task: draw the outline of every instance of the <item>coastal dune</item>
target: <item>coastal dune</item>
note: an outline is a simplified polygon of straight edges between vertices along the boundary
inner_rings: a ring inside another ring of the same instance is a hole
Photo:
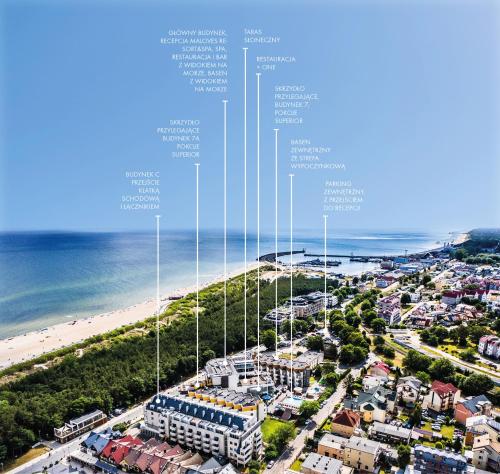
[[[82,342],[88,338],[114,330],[123,326],[133,324],[155,315],[156,309],[156,300],[148,300],[125,308],[85,318],[58,324],[22,335],[0,340],[0,369],[4,369],[16,364],[27,361],[56,350]],[[188,294],[197,290],[195,285],[188,287],[182,288],[161,297],[161,312],[165,310],[172,301],[170,297]],[[225,276],[221,275],[201,286],[200,290],[210,285],[224,281]],[[228,278],[232,278],[244,272],[244,267],[228,275]],[[257,267],[257,263],[248,264],[248,271]]]

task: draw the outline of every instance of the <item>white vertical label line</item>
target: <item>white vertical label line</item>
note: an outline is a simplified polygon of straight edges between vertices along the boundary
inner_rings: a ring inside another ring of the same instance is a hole
[[[293,311],[293,178],[294,174],[290,174],[290,241],[290,381],[291,393],[293,393],[293,322],[294,318]]]
[[[324,272],[324,331],[326,336],[327,330],[327,220],[328,216],[324,214]]]
[[[200,387],[199,378],[199,168],[200,164],[196,162],[195,166],[196,170],[196,388]]]
[[[258,389],[260,389],[260,260],[259,262],[260,256],[260,78],[261,74],[256,72],[257,84],[257,258],[258,262],[257,271],[257,377]]]
[[[160,215],[155,215],[156,221],[156,366],[157,398],[159,397],[160,389],[160,333],[159,329],[160,303],[160,284],[159,280],[160,272],[160,266],[159,264],[160,260],[159,256],[160,252],[159,247],[159,237],[160,233],[159,226]]]
[[[278,356],[278,288],[278,135],[279,129],[274,129],[275,135],[275,354],[277,358]]]
[[[247,52],[248,48],[243,48],[244,52],[244,296],[244,372],[244,379],[247,380]]]
[[[223,100],[224,120],[223,146],[224,168],[223,175],[224,173],[224,324],[223,322],[224,330],[224,359],[227,360],[227,104],[228,100]]]

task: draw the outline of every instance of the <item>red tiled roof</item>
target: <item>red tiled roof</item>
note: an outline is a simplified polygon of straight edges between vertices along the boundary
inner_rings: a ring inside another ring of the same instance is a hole
[[[150,470],[152,474],[160,474],[167,463],[167,459],[158,456],[154,456],[154,458],[149,467],[149,471]]]
[[[360,415],[353,411],[348,409],[345,409],[341,411],[333,418],[332,423],[339,424],[344,426],[355,427],[359,425],[360,421]]]
[[[141,472],[146,471],[146,470],[149,466],[153,460],[153,455],[152,455],[148,453],[142,453],[137,460],[135,464],[135,468],[136,466]]]
[[[183,453],[183,452],[182,448],[178,445],[176,445],[176,446],[165,452],[164,456],[169,457],[173,457]]]
[[[116,449],[112,454],[111,457],[116,464],[120,464],[125,457],[127,455],[131,448],[129,446],[123,445],[118,445]]]
[[[109,458],[112,453],[114,447],[115,448],[117,446],[117,442],[113,440],[110,440],[106,445],[102,451],[101,454],[101,456],[108,458]]]
[[[455,393],[459,390],[454,385],[450,383],[445,383],[437,380],[433,382],[431,386],[431,390],[438,394],[441,398],[442,397],[450,393]]]
[[[390,374],[390,369],[388,365],[383,362],[379,361],[373,364],[371,368],[377,368],[381,369],[388,374],[389,372]]]

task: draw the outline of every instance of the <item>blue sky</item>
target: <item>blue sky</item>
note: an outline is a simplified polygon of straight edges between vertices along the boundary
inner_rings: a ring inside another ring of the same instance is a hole
[[[252,47],[249,51],[248,229],[255,229],[255,54],[294,54],[298,63],[262,76],[261,133],[261,218],[263,231],[274,229],[274,161],[272,91],[275,84],[303,84],[320,95],[320,101],[306,113],[304,126],[280,129],[280,226],[288,227],[289,139],[303,137],[332,148],[331,160],[347,165],[346,172],[295,172],[294,225],[298,228],[322,228],[324,179],[348,179],[365,190],[365,201],[360,212],[329,215],[332,226],[341,228],[463,230],[478,226],[499,226],[500,207],[499,180],[500,70],[500,5],[497,1],[349,2],[197,2],[3,0],[1,11],[1,80],[0,230],[50,229],[107,230],[152,228],[154,213],[120,212],[119,201],[125,189],[124,170],[152,169],[161,171],[162,226],[175,229],[194,227],[194,162],[172,160],[154,132],[173,118],[198,118],[202,121],[201,194],[200,226],[214,228],[222,227],[222,98],[229,99],[229,197],[228,224],[237,230],[243,226],[242,61],[242,28],[259,28],[282,39],[280,47]],[[158,41],[171,28],[225,28],[229,34],[229,91],[227,95],[195,95],[169,59],[168,52]]]

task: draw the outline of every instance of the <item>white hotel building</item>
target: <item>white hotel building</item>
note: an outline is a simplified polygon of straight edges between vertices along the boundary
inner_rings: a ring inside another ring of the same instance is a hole
[[[162,394],[145,404],[143,432],[165,439],[197,451],[213,455],[221,455],[240,466],[247,465],[252,458],[260,458],[263,450],[262,437],[260,426],[266,415],[266,406],[257,398],[252,395],[214,388],[206,390],[194,391],[185,394]]]

